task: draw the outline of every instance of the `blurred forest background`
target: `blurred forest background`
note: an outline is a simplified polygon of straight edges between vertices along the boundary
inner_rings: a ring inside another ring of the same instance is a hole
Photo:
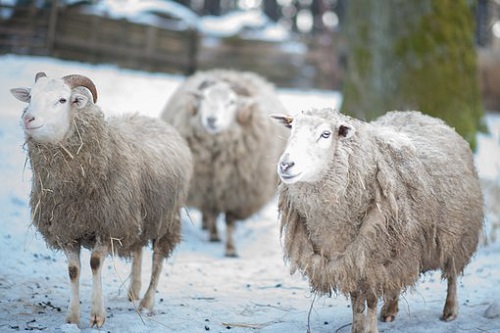
[[[126,68],[189,75],[198,70],[221,67],[253,71],[263,75],[279,87],[341,91],[343,95],[342,111],[364,119],[372,119],[388,110],[403,109],[417,109],[442,118],[452,125],[474,146],[476,132],[480,129],[483,110],[500,110],[500,0],[420,0],[416,1],[384,0],[201,0],[172,1],[152,0],[0,0],[0,53],[47,56],[93,63],[110,63]]]

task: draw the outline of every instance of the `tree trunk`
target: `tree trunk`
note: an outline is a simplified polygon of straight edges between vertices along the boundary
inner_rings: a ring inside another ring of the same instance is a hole
[[[347,71],[343,93],[344,98],[342,112],[364,119],[371,120],[390,110],[418,110],[444,120],[453,127],[475,148],[475,136],[480,124],[483,111],[480,98],[476,73],[476,55],[473,41],[474,37],[474,21],[472,11],[467,0],[429,0],[411,1],[389,0],[358,0],[347,3],[346,33],[349,49]]]
[[[281,11],[281,9],[276,0],[267,0],[263,2],[263,10],[266,15],[273,21],[276,22],[280,19],[281,15],[280,9]]]
[[[203,11],[203,15],[208,15],[219,16],[221,13],[221,7],[220,0],[205,0],[204,3]]]

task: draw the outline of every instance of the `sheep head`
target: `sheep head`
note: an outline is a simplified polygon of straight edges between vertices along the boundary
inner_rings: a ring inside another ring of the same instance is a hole
[[[311,183],[319,181],[330,167],[332,158],[336,149],[341,145],[345,144],[355,133],[355,129],[353,125],[348,122],[346,118],[336,111],[332,109],[323,109],[321,110],[313,109],[301,113],[293,117],[285,115],[273,115],[272,117],[278,120],[287,127],[291,129],[290,136],[285,150],[278,163],[277,171],[282,181],[287,184],[292,184],[298,182],[307,182]]]
[[[59,79],[53,79],[49,78],[42,72],[36,74],[34,85],[30,88],[17,88],[11,89],[12,95],[21,101],[28,103],[23,113],[22,120],[22,125],[26,135],[36,141],[46,143],[55,143],[61,141],[70,129],[75,110],[83,108],[88,102],[97,100],[97,92],[95,86],[89,78],[81,75],[69,75]]]
[[[250,120],[254,101],[249,95],[247,90],[225,81],[221,81],[205,80],[199,85],[197,90],[190,93],[195,97],[196,105],[192,110],[194,116],[198,116],[204,129],[211,134],[216,134],[230,129],[236,122],[242,126]]]

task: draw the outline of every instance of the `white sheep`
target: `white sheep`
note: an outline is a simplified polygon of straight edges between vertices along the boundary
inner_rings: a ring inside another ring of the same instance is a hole
[[[89,78],[79,75],[70,75],[60,79],[50,79],[43,73],[38,73],[32,88],[15,88],[10,91],[19,100],[29,103],[22,116],[22,126],[25,133],[27,149],[33,175],[30,203],[33,223],[51,248],[64,251],[67,257],[71,289],[70,303],[66,322],[80,324],[79,280],[80,274],[80,246],[91,249],[90,264],[93,276],[92,304],[90,326],[102,327],[105,320],[101,281],[101,273],[104,257],[112,251],[121,256],[133,258],[129,299],[137,301],[141,286],[140,274],[141,269],[142,249],[150,240],[153,247],[153,267],[150,284],[140,304],[140,308],[151,311],[164,259],[168,257],[180,240],[180,224],[179,211],[186,199],[192,168],[192,158],[187,144],[172,127],[160,120],[137,115],[126,115],[105,120],[103,112],[95,103],[97,98],[96,88]]]
[[[188,143],[192,151],[194,160],[194,171],[188,198],[188,205],[201,210],[204,229],[209,228],[211,241],[219,241],[216,223],[219,214],[224,212],[227,229],[225,254],[232,257],[237,255],[233,239],[234,221],[246,219],[261,209],[275,195],[278,179],[274,169],[286,141],[286,132],[271,120],[269,115],[274,112],[283,112],[284,108],[276,94],[274,87],[262,77],[253,73],[219,69],[197,73],[186,80],[171,97],[163,111],[162,118],[176,127]]]
[[[441,268],[443,278],[448,280],[448,292],[441,320],[453,320],[458,315],[457,286],[457,275],[461,274],[476,249],[483,222],[483,199],[471,151],[467,142],[442,121],[416,112],[391,112],[371,123],[362,122],[327,108],[304,111],[294,117],[279,115],[273,116],[292,129],[288,143],[278,165],[278,172],[282,181],[279,187],[279,207],[285,256],[291,264],[292,273],[297,270],[307,276],[314,291],[321,294],[340,292],[351,297],[353,316],[352,332],[377,332],[376,304],[381,296],[386,301],[381,311],[381,321],[393,321],[398,311],[398,300],[400,292],[417,283],[420,273]],[[366,319],[364,315],[365,302],[368,308]]]

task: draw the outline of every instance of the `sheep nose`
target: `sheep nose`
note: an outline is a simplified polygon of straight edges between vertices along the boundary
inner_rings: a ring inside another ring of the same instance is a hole
[[[280,170],[283,174],[284,173],[289,169],[294,166],[295,163],[292,161],[283,161],[281,162],[280,163]]]
[[[211,116],[207,118],[207,123],[211,126],[215,125],[215,124],[217,120],[217,118],[213,116]]]
[[[31,115],[25,115],[24,117],[24,121],[25,125],[27,125],[31,122],[35,120],[35,117]]]

